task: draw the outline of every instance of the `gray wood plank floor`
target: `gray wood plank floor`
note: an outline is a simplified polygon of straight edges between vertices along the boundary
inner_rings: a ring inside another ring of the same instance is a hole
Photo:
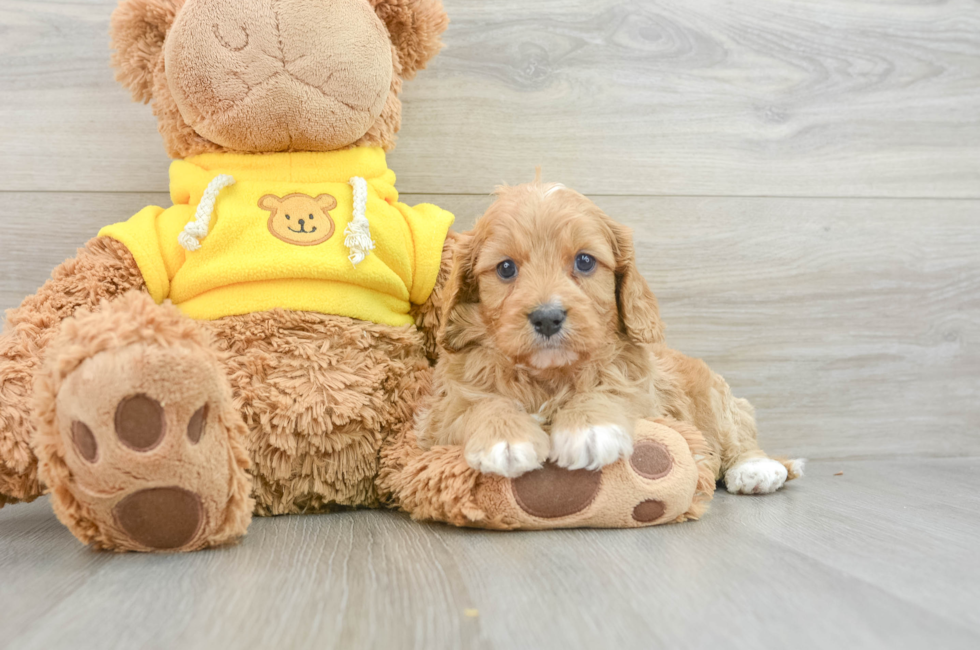
[[[100,648],[420,648],[826,648],[976,648],[980,643],[980,567],[976,560],[980,479],[979,459],[812,462],[807,479],[769,497],[719,496],[710,515],[698,523],[635,531],[564,531],[504,534],[413,523],[397,512],[371,511],[257,520],[244,540],[233,548],[184,556],[108,555],[83,549],[55,519],[46,501],[0,511],[0,648]]]
[[[772,497],[739,499],[722,493],[699,523],[637,531],[568,531],[499,534],[419,524],[391,511],[257,520],[238,547],[184,556],[108,555],[85,550],[55,519],[46,500],[0,509],[0,648],[560,648],[599,647],[646,648],[980,648],[980,231],[980,5],[975,1],[647,0],[444,0],[452,20],[444,52],[406,88],[403,130],[390,160],[406,202],[432,201],[455,212],[463,230],[487,207],[494,184],[528,181],[539,163],[546,177],[579,189],[636,232],[639,265],[660,298],[671,345],[706,360],[757,407],[763,443],[771,453],[813,458],[807,477]],[[0,310],[15,306],[101,227],[151,204],[167,204],[167,160],[149,108],[132,104],[108,67],[107,24],[116,0],[0,0]]]

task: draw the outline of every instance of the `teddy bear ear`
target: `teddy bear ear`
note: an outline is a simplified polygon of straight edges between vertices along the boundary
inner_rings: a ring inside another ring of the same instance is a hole
[[[276,195],[268,194],[260,197],[258,204],[261,209],[269,211],[274,211],[282,204],[282,199]]]
[[[370,0],[377,14],[385,24],[398,53],[402,69],[401,78],[410,79],[443,47],[440,37],[449,24],[449,18],[440,0]]]
[[[332,210],[337,207],[337,201],[331,194],[322,194],[316,197],[315,201],[320,208],[325,211]]]
[[[110,33],[113,50],[112,63],[117,70],[115,79],[131,91],[135,100],[145,103],[152,99],[153,77],[155,67],[163,55],[163,44],[167,34],[185,0],[122,0],[113,13],[110,20]]]

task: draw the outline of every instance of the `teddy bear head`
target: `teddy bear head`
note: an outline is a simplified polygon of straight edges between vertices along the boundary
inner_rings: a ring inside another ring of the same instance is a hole
[[[329,212],[337,206],[336,198],[328,194],[322,194],[314,198],[304,194],[292,194],[282,197],[270,194],[262,197],[258,203],[261,208],[271,213],[267,223],[268,229],[274,236],[287,243],[304,246],[314,246],[329,240],[335,230],[335,224]]]
[[[399,94],[403,80],[412,78],[441,47],[440,36],[449,22],[440,0],[122,0],[110,20],[117,78],[138,101],[151,102],[169,154],[176,159],[207,152],[329,151],[355,146],[393,147],[401,116]]]

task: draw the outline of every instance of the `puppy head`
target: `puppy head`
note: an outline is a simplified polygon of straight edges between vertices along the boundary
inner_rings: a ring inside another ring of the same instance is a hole
[[[454,352],[476,344],[493,345],[514,362],[542,370],[570,366],[603,351],[625,338],[636,344],[660,342],[663,336],[656,300],[636,266],[631,230],[614,222],[584,196],[557,184],[534,183],[497,189],[497,199],[471,231],[457,241],[452,272],[446,285],[440,344]]]

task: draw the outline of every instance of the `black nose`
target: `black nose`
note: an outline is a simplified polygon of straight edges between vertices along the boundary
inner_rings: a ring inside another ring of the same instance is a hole
[[[535,310],[528,317],[536,332],[546,337],[550,337],[559,332],[566,317],[566,311],[556,307],[543,307]]]
[[[299,221],[298,222],[301,227],[301,229],[304,227],[305,221],[304,219],[299,219]]]

